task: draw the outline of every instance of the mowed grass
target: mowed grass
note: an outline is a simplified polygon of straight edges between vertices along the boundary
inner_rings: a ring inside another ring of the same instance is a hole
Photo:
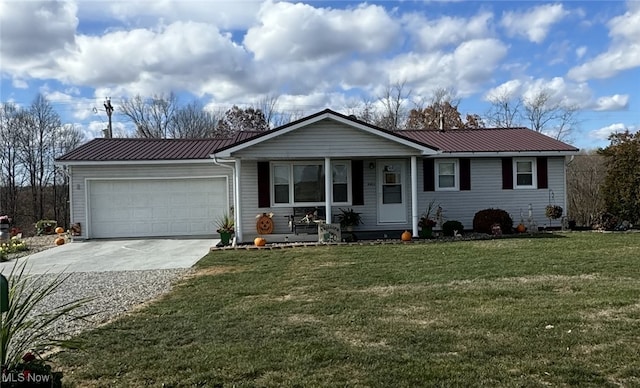
[[[83,351],[62,353],[55,358],[65,373],[66,385],[75,386],[316,386],[640,386],[640,234],[571,233],[550,238],[521,238],[449,243],[313,247],[276,250],[220,251],[209,254],[197,265],[198,275],[180,283],[170,294],[123,319],[83,335],[86,345]]]

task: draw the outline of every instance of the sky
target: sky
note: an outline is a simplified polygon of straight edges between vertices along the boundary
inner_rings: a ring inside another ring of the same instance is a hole
[[[567,141],[584,150],[607,146],[609,134],[616,131],[640,129],[640,1],[574,1],[556,2],[534,1],[309,1],[303,2],[190,0],[64,1],[0,0],[0,102],[11,102],[27,107],[39,92],[48,98],[65,123],[73,124],[85,132],[87,138],[100,137],[108,119],[102,103],[109,96],[116,111],[123,98],[174,92],[184,104],[199,99],[207,109],[217,110],[252,105],[266,97],[277,96],[279,110],[309,114],[328,108],[341,112],[363,100],[375,101],[389,85],[403,83],[410,94],[406,106],[431,99],[434,91],[443,88],[453,91],[461,112],[483,115],[491,108],[488,99],[495,94],[526,97],[545,89],[553,100],[579,108],[578,122]],[[114,131],[127,129],[128,124],[121,115],[114,114]]]

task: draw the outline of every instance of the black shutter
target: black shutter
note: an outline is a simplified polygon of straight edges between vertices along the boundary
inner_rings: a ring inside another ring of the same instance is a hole
[[[435,191],[435,182],[434,163],[434,159],[423,159],[423,191]]]
[[[271,203],[270,202],[270,162],[257,162],[257,178],[258,200],[258,207],[270,207]]]
[[[537,187],[540,189],[548,189],[548,168],[547,157],[537,157]]]
[[[352,205],[356,206],[360,205],[364,205],[364,167],[363,160],[352,160],[351,164],[352,174]]]
[[[502,188],[508,190],[513,189],[513,163],[512,158],[502,158]]]
[[[470,158],[459,158],[460,168],[460,190],[471,190],[470,162]]]

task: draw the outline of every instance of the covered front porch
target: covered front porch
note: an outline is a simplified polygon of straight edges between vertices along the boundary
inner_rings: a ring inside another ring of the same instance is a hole
[[[291,223],[300,224],[305,216],[300,209],[316,210],[317,216],[312,222],[339,224],[340,214],[345,210],[352,210],[362,215],[362,224],[352,230],[359,236],[366,234],[368,239],[398,238],[403,231],[409,230],[413,236],[418,237],[418,220],[426,204],[418,204],[419,179],[421,172],[421,159],[417,155],[406,158],[355,159],[326,157],[322,159],[257,161],[235,161],[235,168],[239,183],[235,185],[234,209],[240,209],[236,212],[236,239],[238,243],[251,242],[254,238],[264,234],[256,223],[262,214],[270,214],[273,226],[266,237],[271,242],[318,241],[318,234],[301,232],[295,233]],[[257,182],[256,190],[243,183],[247,181]]]

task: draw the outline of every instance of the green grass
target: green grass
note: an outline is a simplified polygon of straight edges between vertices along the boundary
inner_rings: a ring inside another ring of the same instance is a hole
[[[67,385],[94,386],[358,386],[640,386],[640,234],[575,233],[556,238],[524,238],[452,243],[298,248],[277,250],[221,251],[211,253],[198,263],[199,275],[180,283],[170,294],[142,310],[83,336],[87,343],[85,351],[60,353],[56,361],[63,367]]]

